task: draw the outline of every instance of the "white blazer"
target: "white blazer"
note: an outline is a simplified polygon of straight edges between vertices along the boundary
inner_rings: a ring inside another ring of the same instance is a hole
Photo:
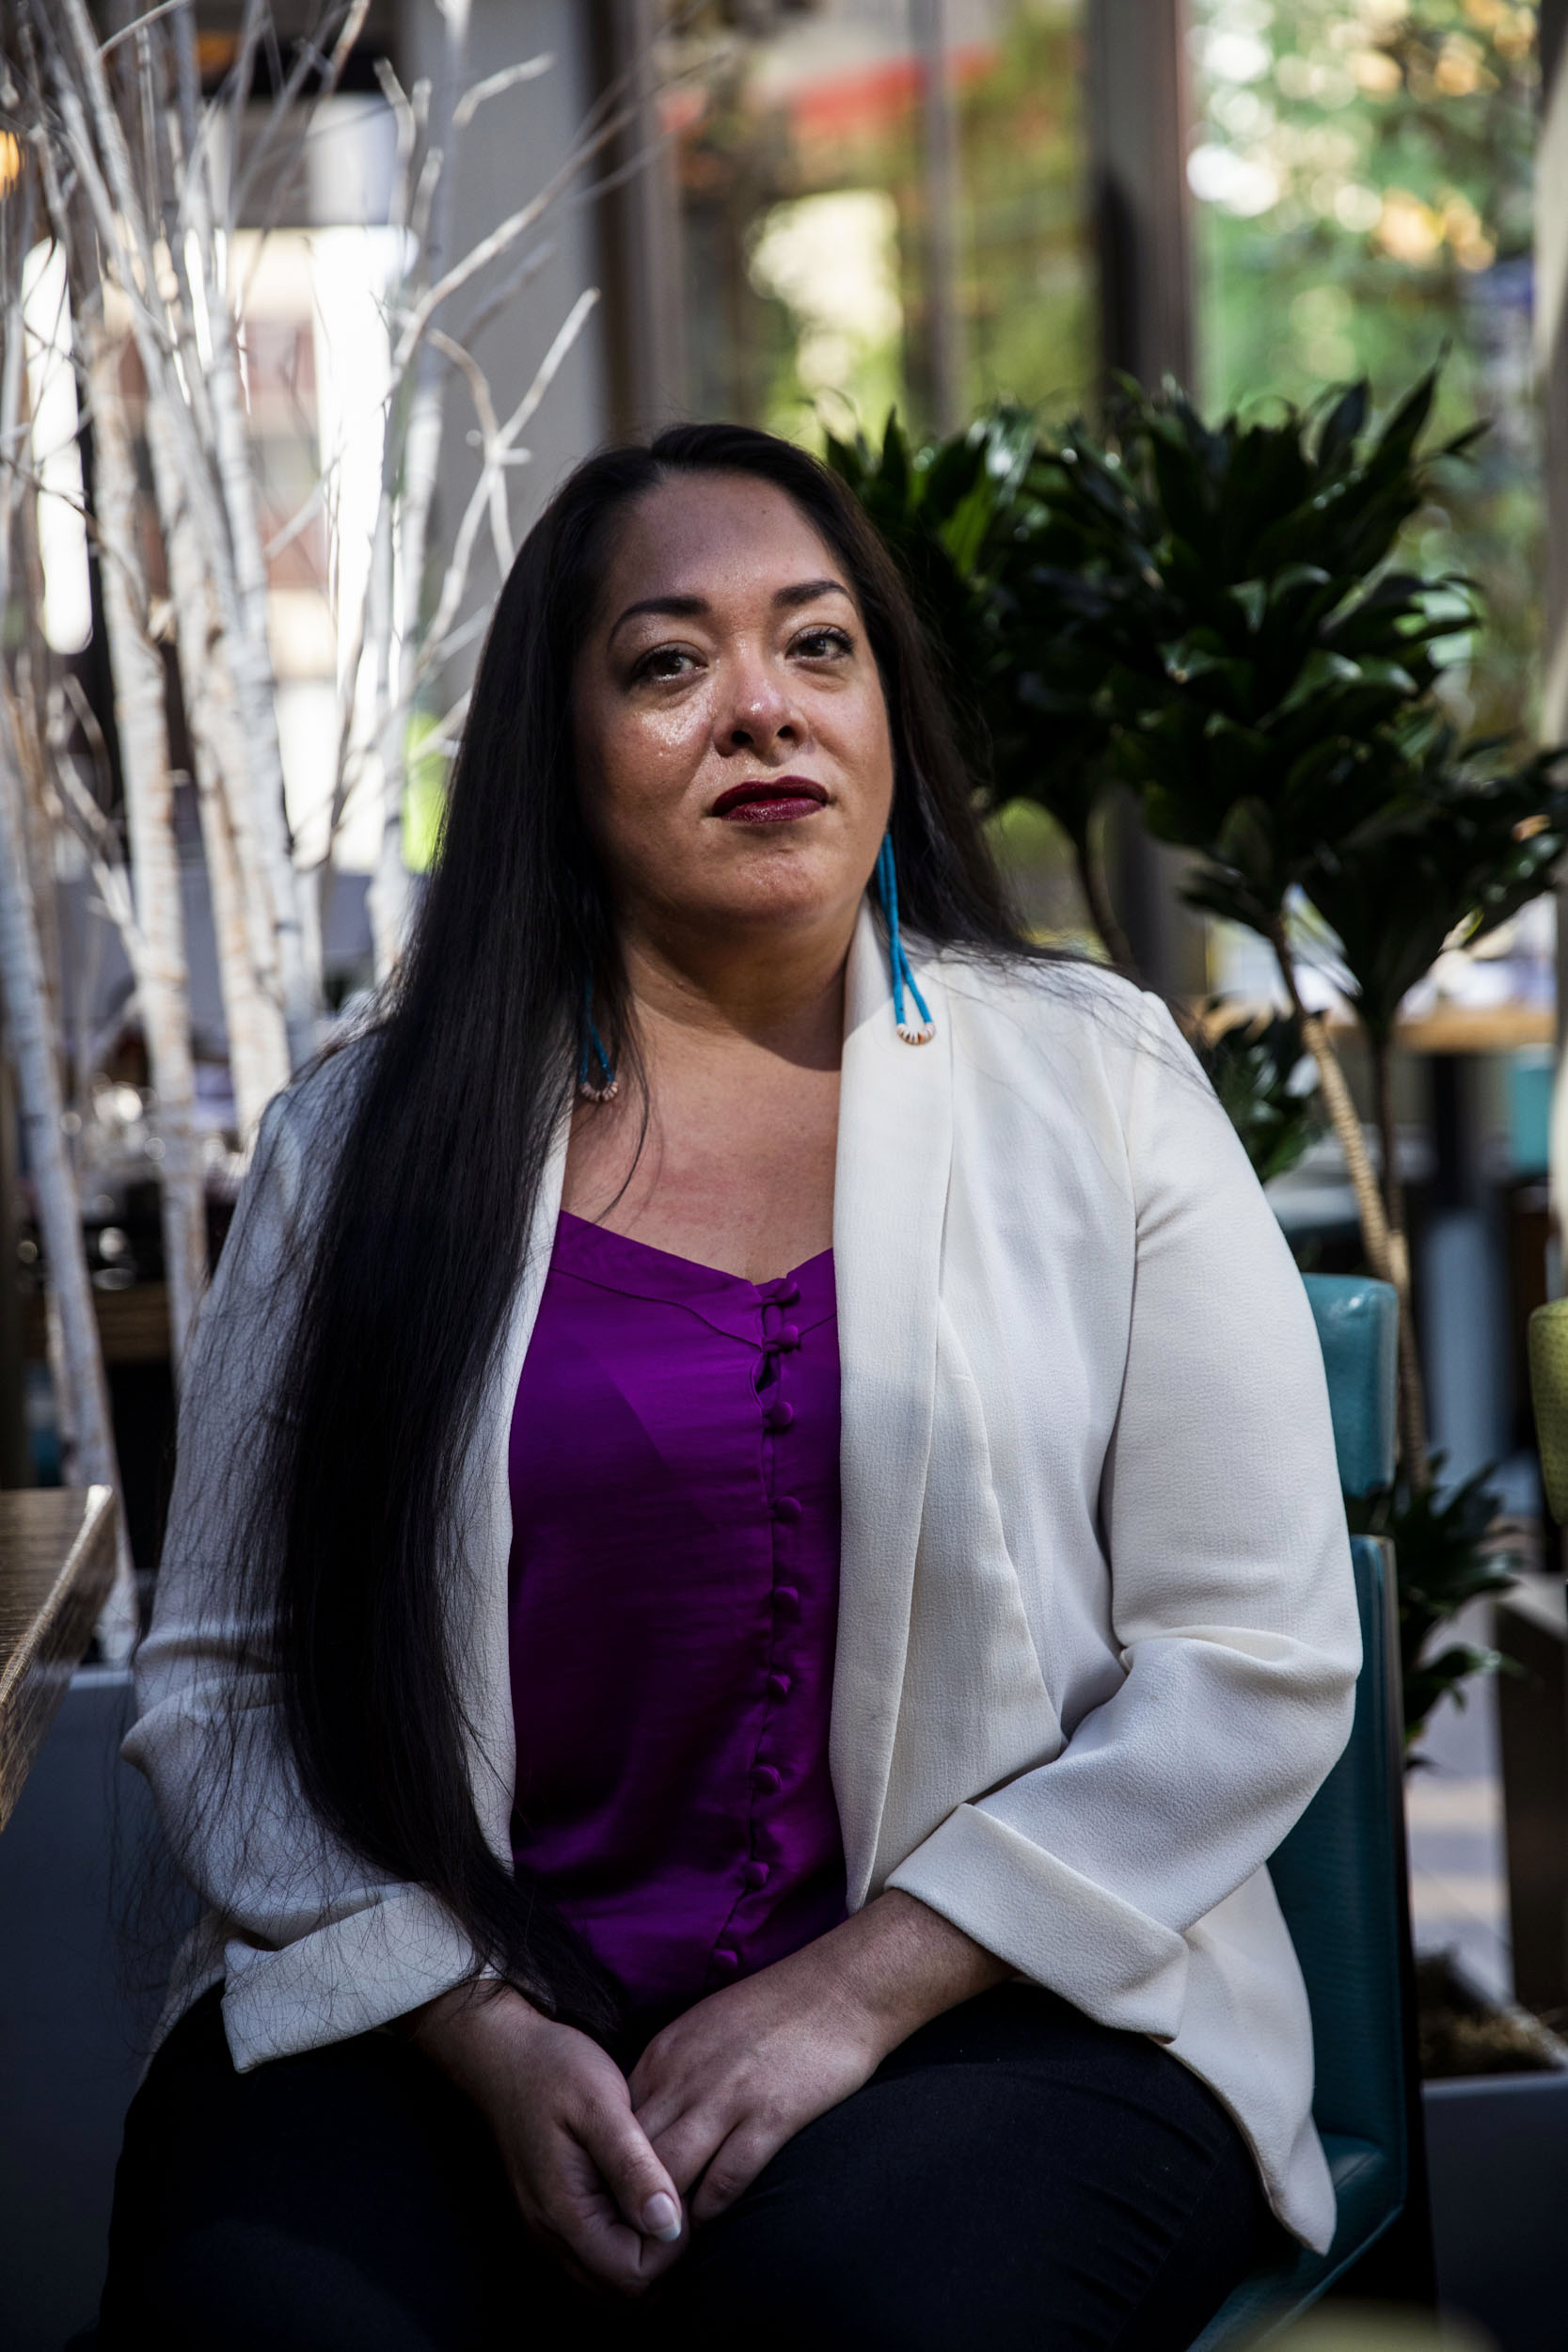
[[[900,1886],[1097,2020],[1158,2039],[1212,2088],[1244,2132],[1279,2219],[1315,2249],[1332,2236],[1334,2196],[1310,2114],[1314,2055],[1302,1976],[1264,1865],[1332,1766],[1349,1732],[1360,1641],[1321,1354],[1300,1279],[1234,1133],[1162,1004],[1092,969],[918,958],[937,1037],[914,1051],[895,1035],[880,930],[865,911],[849,959],[833,1228],[842,1373],[842,1581],[830,1751],[852,1906]],[[227,2040],[240,2069],[383,2025],[458,1981],[473,1958],[451,1916],[423,1889],[392,1883],[313,1829],[281,1747],[277,1694],[233,1589],[246,1434],[267,1411],[285,1295],[360,1057],[349,1052],[273,1104],[187,1369],[175,1492],[152,1627],[137,1660],[139,1718],[124,1751],[152,1783],[166,1835],[209,1910],[177,1973],[169,2016],[221,1977]],[[508,1858],[515,1754],[507,1647],[509,1414],[549,1260],[564,1168],[564,1128],[545,1175],[511,1321],[467,1465],[464,1581],[450,1601],[481,1821],[497,1854]]]

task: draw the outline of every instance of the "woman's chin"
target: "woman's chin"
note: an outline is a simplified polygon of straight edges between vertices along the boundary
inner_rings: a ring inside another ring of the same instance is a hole
[[[805,929],[841,914],[846,903],[859,900],[859,890],[847,890],[839,874],[814,874],[799,866],[782,871],[756,872],[722,892],[716,892],[700,919],[707,930],[721,926],[737,931]]]
[[[847,862],[840,844],[812,843],[800,837],[803,828],[781,825],[746,829],[746,836],[727,856],[696,858],[661,896],[668,914],[698,930],[789,927],[824,920],[858,904],[866,882],[859,862]]]

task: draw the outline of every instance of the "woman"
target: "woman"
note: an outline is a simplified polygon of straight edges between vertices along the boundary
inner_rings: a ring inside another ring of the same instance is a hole
[[[1326,2244],[1334,2201],[1310,2117],[1312,2047],[1302,1982],[1263,1864],[1328,1770],[1348,1730],[1358,1641],[1322,1366],[1295,1269],[1226,1120],[1161,1006],[1097,970],[1031,957],[1006,912],[906,596],[853,501],[798,450],[736,427],[684,427],[581,467],[533,530],[502,593],[473,693],[440,859],[401,983],[373,1033],[293,1087],[269,1111],[186,1380],[178,1483],[130,1753],[208,1910],[126,2133],[104,2340],[155,2330],[163,2344],[451,2345],[531,2340],[1009,2346],[1185,2346],[1275,2231]]]

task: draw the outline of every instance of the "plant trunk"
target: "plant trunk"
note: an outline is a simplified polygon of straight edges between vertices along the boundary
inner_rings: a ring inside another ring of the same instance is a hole
[[[235,707],[231,668],[234,596],[224,504],[168,341],[137,288],[153,289],[160,277],[142,189],[111,94],[98,40],[85,0],[57,0],[57,10],[41,19],[64,136],[102,245],[128,295],[133,331],[147,384],[146,420],[156,501],[167,553],[182,675],[200,798],[238,1124],[246,1144],[267,1102],[291,1074],[270,913],[260,880],[264,866],[250,826],[247,746]],[[74,63],[54,33],[55,22],[67,31]]]
[[[244,774],[230,779],[231,788],[248,790],[253,833],[261,862],[258,880],[268,899],[291,1066],[297,1070],[314,1055],[320,987],[309,955],[312,936],[302,917],[303,879],[294,866],[288,829],[281,755],[276,717],[276,682],[267,631],[267,580],[241,382],[234,316],[219,271],[208,171],[208,143],[200,143],[200,154],[185,158],[188,210],[202,265],[201,295],[206,309],[211,352],[205,383],[233,574],[224,601],[234,607],[228,633],[230,672],[245,753]],[[186,8],[176,15],[176,39],[193,45],[186,66],[194,87],[194,9]]]
[[[158,1112],[162,1230],[168,1296],[171,1360],[177,1377],[208,1271],[204,1184],[195,1122],[195,1092],[182,883],[166,726],[166,684],[163,658],[147,634],[148,589],[141,559],[139,497],[119,380],[119,352],[104,331],[97,301],[87,301],[79,327],[94,422],[97,527],[103,557],[100,569],[119,745],[139,943],[135,975]]]
[[[116,1495],[117,1557],[114,1580],[98,1625],[104,1652],[117,1662],[129,1655],[137,1633],[135,1584],[116,1458],[102,1347],[85,1248],[75,1173],[66,1142],[57,1000],[51,999],[34,877],[53,871],[50,864],[38,865],[30,837],[37,797],[28,788],[11,679],[0,674],[0,988],[17,1088],[18,1126],[26,1150],[45,1261],[50,1356],[61,1428],[63,1466],[69,1482],[108,1486]],[[24,470],[34,456],[25,411],[21,287],[22,262],[32,238],[31,187],[0,210],[0,306],[11,330],[0,344],[0,450],[20,455]],[[17,479],[0,482],[0,614],[10,608]]]
[[[92,420],[96,475],[94,516],[132,862],[135,919],[126,949],[134,966],[153,1087],[158,1102],[161,1223],[169,1312],[170,1360],[176,1381],[208,1270],[203,1170],[197,1140],[182,877],[175,825],[163,658],[148,633],[150,600],[141,532],[142,508],[120,382],[120,347],[106,330],[103,279],[92,267],[93,238],[85,207],[72,221],[47,148],[42,169],[54,233],[67,251],[78,352]]]
[[[150,388],[147,413],[148,439],[168,563],[182,691],[193,748],[238,1130],[247,1147],[266,1104],[292,1074],[273,951],[271,914],[255,887],[259,860],[244,821],[244,751],[226,659],[228,648],[157,396]]]
[[[401,477],[395,547],[387,548],[385,620],[390,642],[377,644],[377,739],[380,755],[383,819],[379,857],[368,898],[378,983],[388,979],[405,944],[413,893],[404,848],[404,752],[419,678],[429,523],[439,460],[448,362],[428,338],[414,357],[411,388],[404,409],[401,393],[391,403],[388,422],[388,453],[395,464],[383,467],[383,486]],[[446,265],[456,169],[454,116],[462,89],[466,57],[467,11],[453,6],[446,14],[443,59],[431,147],[440,160],[420,266],[427,287],[440,281]],[[392,441],[400,410],[404,419],[400,448]]]
[[[1114,967],[1131,979],[1138,980],[1139,973],[1131,945],[1116,913],[1101,863],[1093,847],[1087,828],[1082,838],[1074,837],[1073,848],[1080,888],[1092,923],[1100,936]]]
[[[83,1236],[78,1191],[63,1127],[65,1105],[52,1028],[26,843],[24,784],[8,713],[0,741],[0,974],[17,1081],[19,1115],[33,1183],[50,1291],[57,1319],[58,1359],[63,1369],[62,1430],[75,1439],[64,1465],[65,1483],[119,1486],[105,1375]],[[135,1588],[122,1504],[117,1502],[117,1566],[98,1631],[106,1655],[118,1661],[129,1656],[136,1630]]]
[[[1398,1270],[1396,1284],[1400,1294],[1400,1329],[1399,1415],[1401,1454],[1412,1492],[1423,1494],[1431,1484],[1425,1399],[1414,1323],[1408,1244],[1403,1189],[1398,1168],[1397,1135],[1393,1100],[1392,1039],[1365,1030],[1373,1064],[1385,1199],[1392,1262]]]
[[[1413,1321],[1409,1259],[1395,1159],[1390,1079],[1386,1067],[1379,1070],[1378,1119],[1388,1195],[1379,1184],[1367,1152],[1363,1131],[1340,1063],[1322,1015],[1308,1013],[1301,1000],[1293,961],[1281,921],[1271,936],[1276,959],[1304,1041],[1317,1067],[1330,1121],[1344,1156],[1357,1203],[1364,1246],[1374,1275],[1393,1286],[1398,1303],[1400,1443],[1407,1477],[1414,1490],[1423,1491],[1429,1481],[1424,1404]]]
[[[367,895],[367,909],[372,933],[376,985],[383,985],[396,968],[405,938],[411,892],[404,850],[403,823],[406,727],[398,707],[399,690],[394,674],[394,575],[392,509],[384,502],[373,548],[368,594],[372,603],[381,826],[377,860]]]
[[[1356,1200],[1364,1246],[1375,1276],[1392,1283],[1401,1295],[1402,1312],[1408,1284],[1407,1272],[1395,1257],[1383,1197],[1367,1150],[1362,1128],[1338,1056],[1322,1015],[1309,1012],[1301,999],[1293,958],[1280,919],[1269,934],[1281,976],[1305,1044],[1318,1070],[1325,1105],[1334,1133],[1340,1145]]]
[[[253,828],[261,860],[261,881],[269,901],[291,1068],[298,1070],[315,1054],[318,988],[309,961],[307,931],[300,906],[301,879],[294,866],[288,831],[281,755],[276,714],[276,684],[266,629],[267,586],[232,340],[232,322],[214,282],[208,293],[215,361],[211,385],[221,478],[235,555],[234,593],[239,621],[230,642],[233,683],[247,755],[245,774],[234,782],[249,788]],[[230,364],[217,365],[220,352]]]

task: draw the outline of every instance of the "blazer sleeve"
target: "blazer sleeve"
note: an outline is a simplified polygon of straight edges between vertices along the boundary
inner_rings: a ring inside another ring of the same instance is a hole
[[[184,1366],[176,1474],[151,1626],[135,1661],[137,1719],[122,1752],[150,1780],[166,1838],[209,1911],[209,1927],[224,1948],[226,2035],[237,2068],[348,2037],[404,2013],[473,1972],[476,1956],[450,1913],[424,1889],[389,1881],[326,1833],[305,1800],[283,1735],[279,1686],[245,1555],[247,1505],[258,1436],[276,1410],[283,1344],[297,1309],[304,1243],[319,1166],[300,1092],[331,1086],[331,1064],[303,1089],[277,1098],[262,1120],[251,1168]]]
[[[1148,997],[1130,1085],[1127,1134],[1135,1222],[1135,1260],[1120,1402],[1103,1464],[1099,1513],[1110,1574],[1109,1619],[1125,1677],[1076,1724],[1056,1757],[957,1809],[892,1874],[889,1883],[922,1899],[1019,1969],[1108,2025],[1172,2039],[1180,2027],[1190,1931],[1264,1865],[1327,1774],[1349,1735],[1361,1653],[1354,1581],[1321,1352],[1300,1274],[1229,1121],[1163,1004]]]

